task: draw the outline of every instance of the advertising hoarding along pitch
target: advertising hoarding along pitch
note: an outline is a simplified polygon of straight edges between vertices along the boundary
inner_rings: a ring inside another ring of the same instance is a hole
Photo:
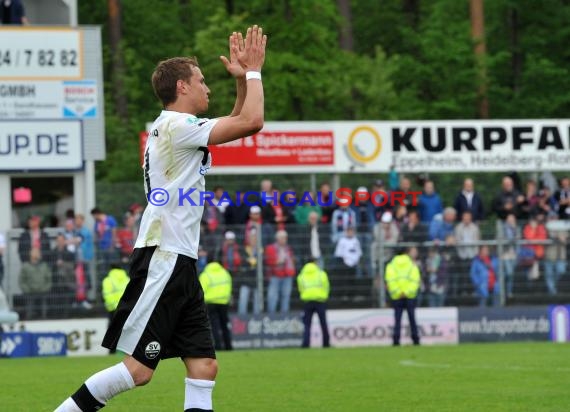
[[[393,164],[399,172],[445,172],[468,171],[476,172],[566,170],[570,159],[570,119],[549,120],[461,120],[384,122],[380,121],[292,122],[267,122],[260,133],[247,138],[211,148],[213,159],[212,173],[252,173],[266,172],[269,165],[273,173],[386,173]]]

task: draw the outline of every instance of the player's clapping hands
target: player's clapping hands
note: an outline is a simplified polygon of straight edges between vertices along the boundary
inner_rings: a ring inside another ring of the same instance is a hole
[[[265,55],[265,49],[267,41],[267,36],[263,34],[262,28],[256,25],[248,28],[245,39],[243,37],[241,33],[234,32],[230,36],[229,41],[230,57],[229,59],[224,56],[219,57],[230,74],[235,77],[243,77],[247,71],[255,71],[260,72],[264,63]]]

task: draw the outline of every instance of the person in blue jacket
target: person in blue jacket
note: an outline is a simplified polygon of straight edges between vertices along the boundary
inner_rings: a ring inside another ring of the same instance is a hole
[[[497,257],[490,254],[489,247],[485,245],[480,247],[480,252],[472,261],[470,272],[471,279],[479,299],[479,307],[485,307],[490,299],[494,306],[498,306],[500,302],[500,291],[499,268],[498,269],[499,262]]]
[[[433,181],[427,180],[424,184],[424,188],[423,192],[419,197],[419,205],[420,219],[422,223],[429,224],[432,220],[434,216],[443,212],[443,204],[439,195],[435,191],[434,185]]]

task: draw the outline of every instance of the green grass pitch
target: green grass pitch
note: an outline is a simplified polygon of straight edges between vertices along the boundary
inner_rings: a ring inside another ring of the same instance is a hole
[[[419,347],[402,346],[398,348],[386,347],[343,349],[294,349],[223,352],[218,355],[220,369],[214,394],[214,408],[216,412],[292,412],[313,411],[333,412],[428,411],[479,412],[570,411],[570,345],[547,343],[522,343]],[[0,410],[8,412],[51,411],[91,374],[118,361],[120,356],[119,357],[0,359]],[[182,411],[184,366],[176,359],[161,362],[151,384],[121,395],[110,401],[104,411]]]

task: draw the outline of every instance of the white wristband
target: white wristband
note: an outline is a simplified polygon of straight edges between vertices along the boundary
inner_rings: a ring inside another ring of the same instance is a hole
[[[261,80],[261,73],[256,71],[250,71],[246,72],[246,80],[256,79],[257,80]]]

